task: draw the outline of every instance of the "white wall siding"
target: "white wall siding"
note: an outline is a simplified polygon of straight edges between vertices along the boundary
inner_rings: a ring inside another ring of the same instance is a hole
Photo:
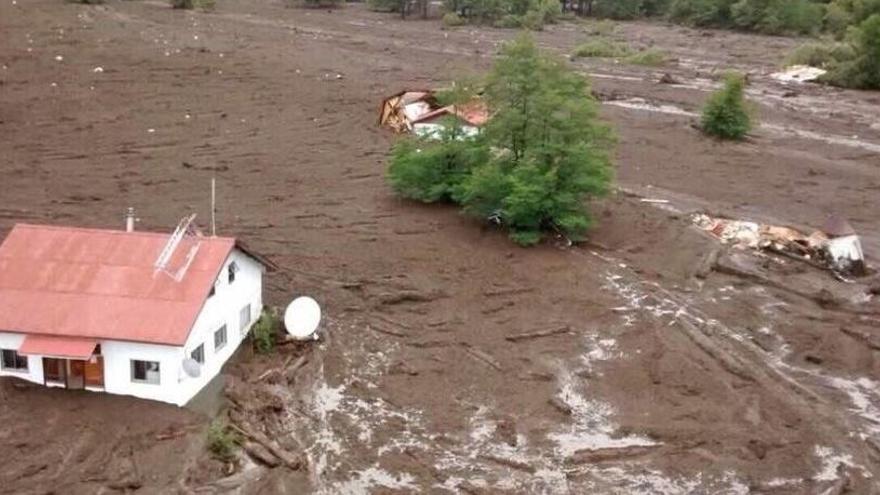
[[[183,353],[181,347],[119,341],[100,340],[102,355],[104,359],[104,388],[106,392],[168,402],[177,404],[178,394],[178,380]],[[133,382],[132,377],[131,360],[152,361],[159,363],[160,383],[156,384]]]
[[[262,277],[264,270],[263,266],[239,250],[234,250],[224,265],[215,287],[215,295],[207,300],[198,318],[184,347],[184,357],[188,357],[199,345],[204,344],[205,361],[199,377],[193,378],[184,373],[179,388],[179,405],[185,404],[203,387],[220,372],[222,366],[236,350],[262,311]],[[214,345],[214,332],[226,324],[227,343],[218,351]],[[250,320],[246,328],[242,329],[239,324],[240,310],[250,304]],[[228,266],[233,262],[240,268],[232,284],[228,284]]]
[[[27,372],[15,370],[5,370],[0,367],[0,376],[8,376],[15,377],[37,383],[43,384],[44,380],[42,362],[42,358],[38,356],[28,356],[28,368]],[[19,349],[24,339],[24,334],[8,332],[0,332],[0,349],[13,350]]]

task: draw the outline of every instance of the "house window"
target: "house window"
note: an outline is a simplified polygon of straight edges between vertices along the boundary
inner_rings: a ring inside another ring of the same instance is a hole
[[[249,304],[240,310],[240,330],[243,335],[246,332],[247,328],[250,323],[251,319],[251,305]]]
[[[160,382],[160,363],[153,361],[131,360],[131,380],[136,383],[159,384]]]
[[[231,262],[228,267],[228,283],[231,284],[235,281],[235,277],[237,272],[239,271],[239,267],[238,266],[235,262]]]
[[[2,370],[21,371],[28,371],[28,361],[27,356],[21,355],[15,350],[10,350],[4,349],[2,352]]]
[[[214,332],[214,347],[215,351],[219,350],[225,346],[227,342],[227,330],[226,325],[224,325]]]
[[[191,352],[191,358],[200,364],[205,364],[204,345],[205,344],[201,344]]]
[[[216,293],[216,284],[212,284],[208,297],[209,298],[215,295]]]

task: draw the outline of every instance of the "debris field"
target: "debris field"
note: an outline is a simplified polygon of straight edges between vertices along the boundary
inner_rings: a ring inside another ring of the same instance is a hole
[[[591,78],[603,115],[618,131],[616,194],[591,206],[598,223],[587,242],[574,246],[550,242],[532,249],[517,248],[500,232],[447,207],[418,205],[395,198],[385,181],[386,154],[399,136],[377,124],[377,104],[404,88],[441,88],[457,73],[486,71],[499,44],[516,32],[475,26],[443,31],[438,21],[406,20],[351,4],[332,10],[287,8],[271,0],[224,0],[210,13],[171,10],[165,1],[110,1],[96,6],[45,0],[0,3],[1,234],[18,221],[117,226],[127,206],[137,207],[143,230],[165,230],[188,211],[209,219],[211,177],[217,177],[218,233],[238,237],[279,266],[267,278],[266,302],[281,306],[300,294],[317,298],[325,313],[320,343],[283,345],[265,359],[244,350],[227,369],[224,414],[238,427],[243,449],[235,466],[212,460],[203,447],[209,416],[133,399],[28,387],[4,379],[0,392],[1,493],[89,493],[134,490],[145,493],[519,493],[724,494],[880,493],[880,284],[871,270],[880,256],[880,94],[829,88],[773,75],[796,40],[639,22],[618,24],[612,37],[635,45],[662,48],[674,60],[662,68],[630,66],[609,60],[579,59],[570,63]],[[736,248],[693,222],[694,215],[785,227],[808,237],[834,213],[846,219],[859,237],[868,275],[854,276],[772,250]],[[749,72],[748,94],[761,122],[746,141],[732,145],[705,138],[693,126],[701,104],[729,67]],[[562,23],[535,34],[541,47],[565,56],[588,36],[582,24]]]

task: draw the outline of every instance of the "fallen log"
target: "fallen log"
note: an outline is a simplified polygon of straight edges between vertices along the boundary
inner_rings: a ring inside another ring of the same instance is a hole
[[[498,361],[494,359],[491,355],[481,350],[477,349],[465,344],[465,349],[468,354],[477,359],[485,363],[499,371],[502,371],[502,367]]]
[[[507,340],[513,342],[552,336],[570,332],[570,327],[567,325],[561,327],[545,330],[511,335],[504,338]]]
[[[251,429],[244,425],[231,422],[229,426],[247,438],[260,445],[277,458],[288,468],[295,471],[303,467],[303,463],[300,457],[280,447],[274,442],[264,435]]]
[[[487,297],[494,297],[518,294],[536,291],[534,287],[521,287],[519,288],[511,288],[489,289],[483,291],[483,295]]]
[[[488,454],[480,454],[478,457],[483,460],[491,462],[517,470],[526,472],[533,475],[536,471],[535,467],[517,460]]]
[[[572,415],[573,411],[572,407],[557,397],[553,396],[548,400],[549,404],[562,413],[566,415]]]
[[[374,324],[369,324],[365,327],[368,329],[375,332],[392,336],[400,338],[406,337],[406,334],[393,330],[379,327]]]
[[[874,335],[870,333],[846,327],[840,327],[840,331],[845,334],[862,343],[873,350],[880,350],[880,337]]]
[[[634,446],[618,448],[605,448],[582,450],[576,452],[566,461],[570,464],[590,464],[638,457],[652,453],[660,446]]]
[[[271,468],[274,468],[280,465],[280,460],[260,444],[252,441],[246,441],[242,443],[242,447],[250,457],[259,463]]]

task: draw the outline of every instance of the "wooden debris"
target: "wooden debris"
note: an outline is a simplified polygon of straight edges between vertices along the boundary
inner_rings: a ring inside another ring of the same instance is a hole
[[[513,287],[515,288],[510,288],[488,289],[483,291],[483,295],[487,297],[494,297],[519,294],[523,293],[532,292],[536,289],[533,287]]]
[[[874,335],[868,332],[850,328],[848,327],[840,327],[841,332],[864,344],[872,350],[880,350],[880,336]]]
[[[502,371],[502,367],[498,361],[494,359],[491,355],[483,351],[465,344],[465,349],[468,354],[477,359],[485,363],[499,371]]]
[[[481,454],[478,458],[488,461],[517,470],[533,474],[536,472],[536,468],[533,466],[517,460],[488,454]]]
[[[395,305],[405,303],[421,303],[430,302],[445,297],[445,295],[441,292],[434,292],[426,293],[406,290],[394,293],[387,293],[379,295],[379,302],[383,305]]]
[[[572,407],[557,397],[553,396],[548,400],[549,404],[562,413],[566,415],[572,415],[573,411]]]
[[[379,327],[373,323],[366,326],[367,329],[380,333],[397,337],[406,337],[407,335],[401,332],[385,328]]]
[[[649,454],[655,451],[660,446],[629,446],[631,447],[613,448],[607,448],[580,450],[575,453],[566,461],[571,464],[590,464],[638,457]]]
[[[250,441],[246,441],[242,443],[242,447],[250,457],[259,463],[271,468],[277,467],[280,463],[280,460],[276,457],[264,447],[258,443]]]
[[[230,426],[245,437],[260,445],[277,458],[287,467],[292,470],[298,470],[303,467],[303,463],[300,457],[282,448],[263,434],[249,428],[242,423],[231,422]]]
[[[531,332],[512,335],[505,337],[505,339],[512,342],[516,342],[524,340],[534,339],[557,335],[570,332],[570,327],[566,325],[560,327],[544,330]]]

